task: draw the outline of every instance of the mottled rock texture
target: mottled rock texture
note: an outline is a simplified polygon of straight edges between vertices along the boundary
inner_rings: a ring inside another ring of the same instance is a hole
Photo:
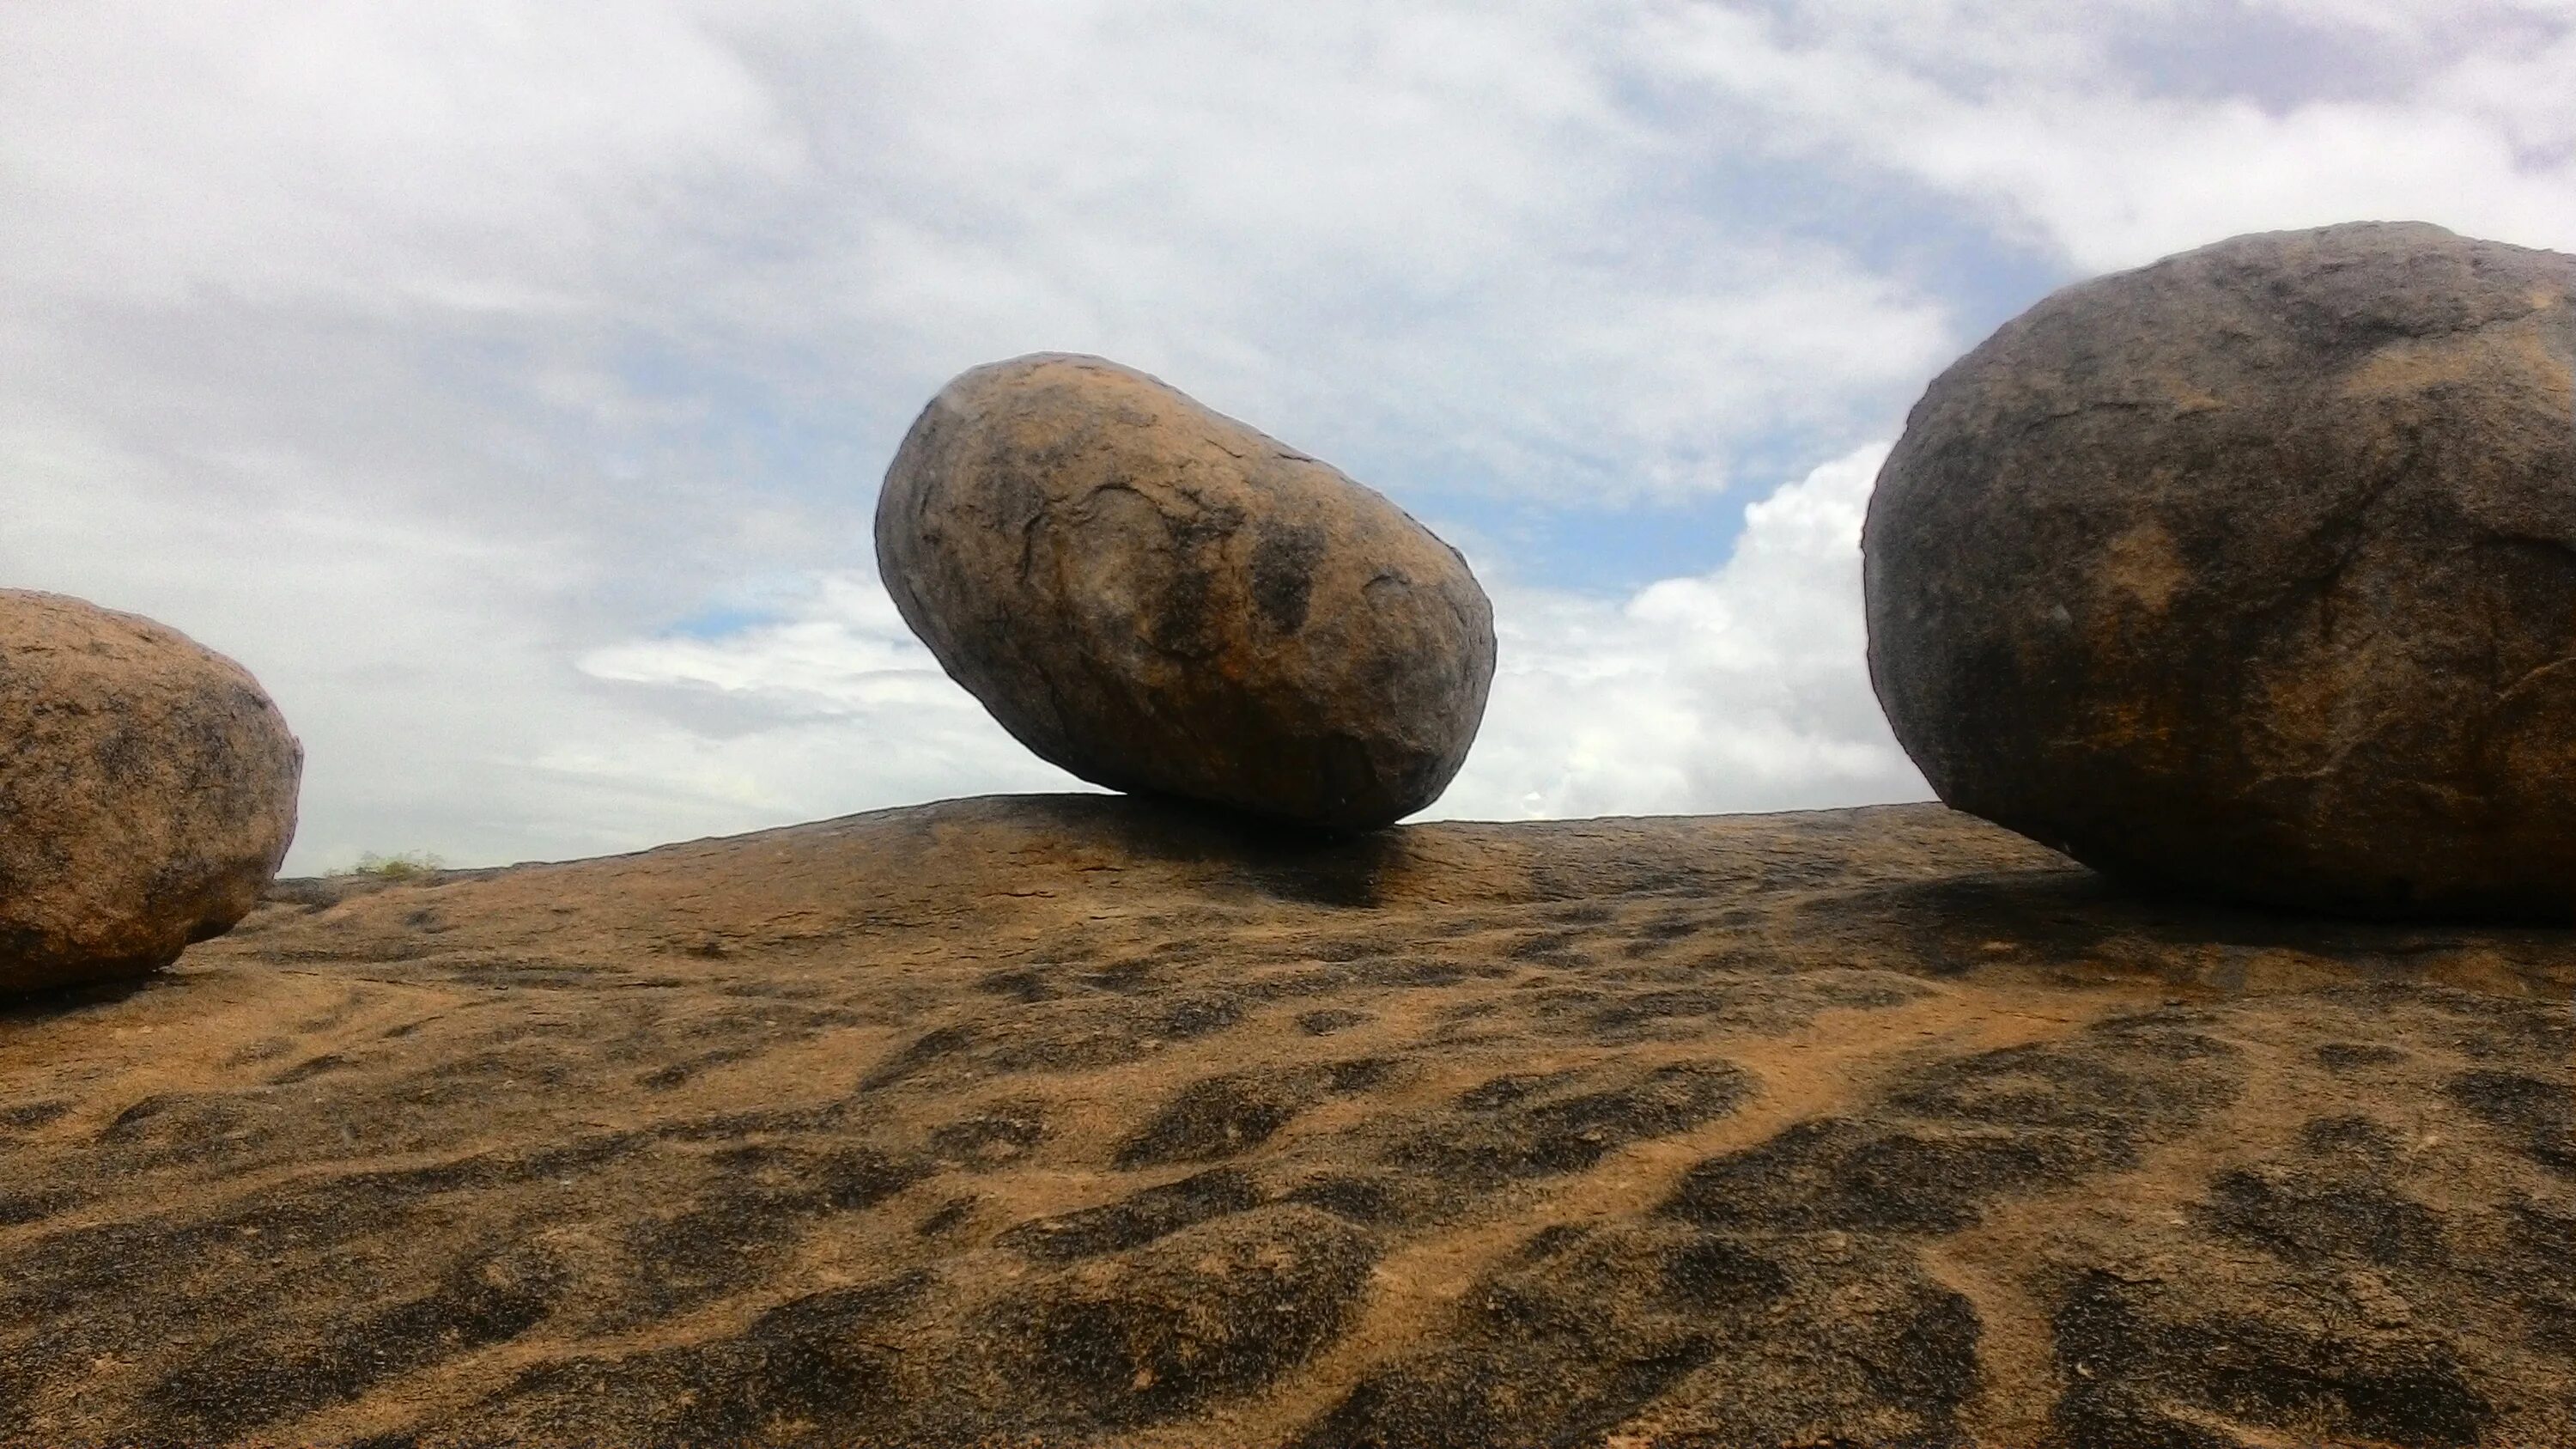
[[[875,525],[881,575],[906,620],[946,669],[1031,750],[1079,776],[1118,790],[1173,795],[1330,830],[1372,830],[1431,804],[1461,766],[1482,716],[1496,656],[1489,603],[1460,556],[1384,498],[1333,469],[1136,372],[1097,358],[1046,354],[976,368],[953,381],[924,410],[890,466]]]
[[[273,704],[241,666],[152,621],[55,594],[0,590],[0,995],[138,975],[164,967],[188,944],[222,933],[252,909],[277,871],[293,834],[302,751]]]
[[[0,1444],[1058,1446],[1984,1446],[2129,1449],[2576,1444],[2576,933],[2329,921],[2138,897],[2011,834],[1931,805],[1768,817],[1414,826],[1305,847],[1134,797],[962,801],[601,860],[407,884],[303,882],[144,985],[0,1011]]]
[[[1943,799],[2115,872],[2226,896],[2370,914],[2568,915],[2576,909],[2576,304],[2576,257],[2464,239],[2422,224],[2363,224],[2239,238],[2057,293],[2009,324],[1934,381],[1881,475],[1864,537],[1872,674],[1898,736]]]

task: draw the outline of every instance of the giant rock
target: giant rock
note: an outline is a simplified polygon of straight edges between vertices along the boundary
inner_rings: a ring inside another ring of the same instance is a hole
[[[2348,923],[2132,896],[2004,832],[1929,805],[1779,816],[1417,826],[1321,847],[1112,796],[964,800],[591,861],[377,883],[285,882],[243,926],[142,985],[35,1000],[0,1011],[0,1441],[30,1442],[1366,1445],[2431,1445],[2576,1443],[2576,1092],[2570,1082],[2576,933]]]

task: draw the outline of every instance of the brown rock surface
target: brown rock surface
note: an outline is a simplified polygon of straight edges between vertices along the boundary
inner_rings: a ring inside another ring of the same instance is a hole
[[[974,369],[949,383],[916,421],[889,470],[875,523],[880,572],[905,619],[947,669],[1017,738],[1054,764],[1111,789],[1173,795],[1336,830],[1384,826],[1435,801],[1463,762],[1481,719],[1496,657],[1489,603],[1459,555],[1373,490],[1147,376],[1097,358],[1042,353]]]
[[[2463,239],[2431,226],[2370,224],[2239,238],[2057,293],[2008,325],[1933,382],[1881,476],[1864,538],[1873,677],[1899,737],[1943,799],[2111,870],[2225,895],[2367,913],[2567,916],[2576,904],[2576,515],[2576,257]]]
[[[302,751],[274,706],[242,667],[157,623],[59,595],[0,589],[0,995],[139,975],[166,966],[188,944],[221,933],[253,908],[278,869],[293,834]]]
[[[0,1013],[0,1441],[12,1443],[1477,1445],[2516,1445],[2576,1443],[2575,933],[2337,923],[2138,900],[2007,833],[1930,805],[1791,816],[1410,827],[1329,846],[1283,844],[1133,798],[962,801],[601,860],[357,891],[305,882],[140,988]]]

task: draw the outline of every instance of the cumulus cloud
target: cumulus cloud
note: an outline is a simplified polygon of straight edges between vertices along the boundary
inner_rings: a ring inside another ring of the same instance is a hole
[[[559,754],[551,763],[566,770],[649,789],[676,775],[761,814],[843,810],[973,793],[1088,788],[1028,753],[947,676],[905,625],[872,571],[856,570],[812,577],[775,601],[776,616],[713,635],[674,634],[626,641],[589,652],[578,667],[661,720],[652,748]]]
[[[1668,39],[1658,56],[1672,73],[1756,113],[1799,121],[1766,133],[1766,143],[1803,156],[1868,164],[2001,212],[1999,230],[2055,250],[2085,272],[2131,266],[2229,234],[2364,219],[2420,219],[2534,247],[2576,246],[2576,145],[2571,145],[2569,58],[2576,55],[2576,11],[2561,0],[2487,0],[2439,9],[2393,0],[2131,0],[2074,8],[2028,0],[1936,0],[1924,4],[1800,7],[1783,14],[1726,6],[1679,6],[1659,17]]]
[[[1879,442],[1827,463],[1748,506],[1734,555],[1712,574],[1656,581],[1617,601],[1506,584],[1496,598],[1502,661],[1485,729],[1461,777],[1432,813],[1449,817],[1524,818],[1780,809],[1924,798],[1926,786],[1890,736],[1868,681],[1861,600],[1860,527],[1873,480],[1889,449]]]
[[[1465,768],[1432,817],[1517,818],[1793,808],[1923,797],[1925,786],[1890,737],[1867,679],[1860,599],[1859,528],[1886,444],[1878,442],[1828,463],[1745,507],[1742,538],[1725,566],[1706,575],[1656,581],[1616,601],[1513,583],[1494,588],[1501,662],[1485,726]],[[659,779],[664,771],[727,772],[747,805],[800,799],[875,804],[893,779],[899,799],[1007,788],[1059,788],[1074,782],[1022,752],[913,640],[873,575],[851,571],[817,578],[782,617],[710,637],[674,635],[605,647],[582,659],[586,674],[632,687],[675,720],[695,718],[695,732],[651,754],[596,765]]]

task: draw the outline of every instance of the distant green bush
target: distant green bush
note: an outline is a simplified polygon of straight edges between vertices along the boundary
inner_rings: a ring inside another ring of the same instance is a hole
[[[360,856],[351,873],[390,881],[408,881],[436,875],[443,867],[444,861],[435,854],[427,852],[410,852],[388,855],[369,852]]]

